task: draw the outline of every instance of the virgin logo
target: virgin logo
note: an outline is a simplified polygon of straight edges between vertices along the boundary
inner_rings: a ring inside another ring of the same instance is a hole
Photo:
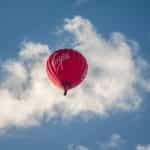
[[[63,69],[63,62],[66,60],[70,59],[70,55],[68,53],[64,53],[66,54],[56,55],[55,54],[54,59],[56,56],[55,65],[57,69],[56,71],[59,72],[57,71],[62,71]]]

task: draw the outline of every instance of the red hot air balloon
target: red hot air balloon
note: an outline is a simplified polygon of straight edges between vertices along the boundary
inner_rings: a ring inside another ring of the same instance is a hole
[[[87,73],[88,67],[88,65],[85,57],[78,51],[71,49],[66,48],[64,49],[60,49],[52,53],[48,58],[46,62],[46,69],[49,79],[58,87],[64,90],[64,95],[66,95],[68,90],[80,84],[85,78]]]

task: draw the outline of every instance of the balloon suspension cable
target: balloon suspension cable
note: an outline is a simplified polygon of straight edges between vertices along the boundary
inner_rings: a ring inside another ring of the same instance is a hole
[[[67,94],[67,90],[64,91],[64,96],[68,95]]]

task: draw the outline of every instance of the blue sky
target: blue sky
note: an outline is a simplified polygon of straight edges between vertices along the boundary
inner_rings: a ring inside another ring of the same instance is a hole
[[[64,22],[66,18],[72,19],[76,16],[81,16],[78,20],[84,23],[88,30],[90,30],[88,26],[86,26],[86,19],[92,24],[96,33],[104,37],[106,43],[113,32],[118,32],[127,38],[125,39],[135,41],[138,45],[138,52],[136,55],[149,63],[150,55],[149,49],[150,33],[149,29],[150,23],[150,2],[143,0],[144,1],[128,0],[124,1],[118,0],[111,1],[105,0],[70,0],[45,0],[41,1],[29,0],[24,1],[14,0],[15,1],[0,0],[0,16],[1,20],[0,27],[0,57],[1,67],[9,60],[20,59],[19,53],[25,49],[24,52],[31,47],[40,48],[37,43],[48,45],[50,49],[53,48],[60,47],[62,43],[66,46],[73,44],[65,42],[65,38],[68,39],[71,34],[62,33],[61,35],[56,33],[59,29],[63,30]],[[149,90],[142,89],[136,91],[142,99],[142,102],[138,108],[129,108],[128,110],[115,108],[118,105],[112,106],[108,115],[104,116],[101,113],[95,114],[84,111],[83,117],[80,113],[76,116],[73,115],[66,119],[62,118],[59,114],[52,119],[46,119],[45,110],[40,120],[40,124],[31,126],[20,124],[18,120],[2,126],[0,130],[0,149],[5,150],[34,150],[32,149],[41,150],[41,149],[48,150],[50,149],[55,150],[130,150],[148,150],[148,144],[150,144],[149,125],[150,127],[149,111],[150,113]],[[141,80],[149,81],[149,70],[147,69],[139,68],[144,70],[143,77]],[[72,28],[70,32],[67,26],[67,31],[76,36],[74,40],[78,41],[79,37]],[[25,44],[24,49],[22,45],[23,42],[32,42],[35,44],[31,45]],[[74,45],[82,50],[85,45]],[[11,82],[4,88],[13,87],[13,83]],[[97,53],[97,51],[93,49],[93,53]],[[4,97],[0,95],[0,101]],[[129,44],[131,51],[133,47]],[[119,102],[114,99],[115,104]],[[7,80],[12,80],[9,76]],[[142,82],[137,81],[137,85]],[[143,149],[137,148],[143,146]],[[0,93],[1,95],[2,88],[1,87]],[[117,35],[116,38],[121,37]],[[110,46],[111,49],[114,46]],[[134,59],[133,62],[137,62]],[[0,83],[3,84],[3,80]],[[33,119],[30,116],[29,119]],[[57,94],[62,94],[58,92]]]

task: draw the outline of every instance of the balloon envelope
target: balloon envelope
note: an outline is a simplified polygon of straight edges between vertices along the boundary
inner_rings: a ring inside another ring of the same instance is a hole
[[[87,73],[88,67],[88,65],[85,57],[78,51],[72,49],[68,49],[67,48],[63,49],[60,49],[52,53],[48,58],[46,62],[46,69],[49,79],[58,87],[59,87],[65,91],[69,90],[69,89],[73,88],[81,83],[85,78]]]

